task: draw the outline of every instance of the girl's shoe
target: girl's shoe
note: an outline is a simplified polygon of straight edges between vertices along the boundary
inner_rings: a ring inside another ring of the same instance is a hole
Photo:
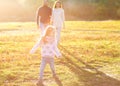
[[[53,78],[57,79],[59,77],[55,74],[53,74]]]
[[[38,86],[44,86],[43,82],[40,78],[36,84]]]

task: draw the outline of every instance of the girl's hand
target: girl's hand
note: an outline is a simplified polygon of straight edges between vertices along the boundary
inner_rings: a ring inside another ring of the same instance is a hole
[[[33,50],[30,50],[29,54],[30,52],[30,54],[34,54]]]
[[[62,58],[62,56],[61,56],[57,58]]]
[[[62,58],[62,55],[59,55],[58,58]]]

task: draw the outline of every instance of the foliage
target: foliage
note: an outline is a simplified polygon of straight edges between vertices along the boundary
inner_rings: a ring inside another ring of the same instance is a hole
[[[120,19],[120,0],[59,0],[62,1],[64,9],[65,9],[66,20],[107,20],[114,19],[116,20]],[[8,6],[10,10],[9,11],[5,11],[8,9],[6,9],[2,12],[0,13],[1,17],[0,21],[27,21],[31,21],[35,20],[36,12],[39,7],[42,6],[43,2],[43,0],[14,0],[14,4],[13,6],[15,5],[15,7],[14,7]],[[55,0],[48,0],[49,2],[49,6],[52,8],[53,5]],[[6,0],[4,1],[10,2],[10,0]],[[7,7],[7,5],[4,6]],[[3,9],[2,7],[1,11]],[[23,5],[18,5],[21,4]],[[17,9],[12,9],[15,8]],[[14,11],[16,12],[11,12]],[[9,16],[7,15],[10,14]]]
[[[119,12],[120,4],[120,0],[61,0],[63,3],[66,15],[66,19],[69,20],[79,20],[81,19],[90,20],[101,19],[99,20],[104,19],[118,19],[120,18],[119,15],[120,17]],[[38,1],[32,0],[29,1],[27,0],[28,2],[34,4],[35,6],[36,4],[38,8],[39,6],[40,5],[35,3],[37,3],[41,1],[42,0],[36,0]],[[50,3],[51,8],[55,0],[47,0],[50,2]]]

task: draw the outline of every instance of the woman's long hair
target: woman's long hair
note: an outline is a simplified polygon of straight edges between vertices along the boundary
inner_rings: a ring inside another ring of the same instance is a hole
[[[60,8],[62,8],[62,2],[58,0],[56,1],[55,2],[53,6],[53,8],[56,8],[56,4],[59,3],[60,3]]]

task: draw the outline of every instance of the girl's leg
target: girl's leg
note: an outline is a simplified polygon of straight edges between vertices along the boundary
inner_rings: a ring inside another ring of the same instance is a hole
[[[40,69],[40,78],[38,78],[42,80],[44,72],[44,71],[46,64],[46,58],[43,57],[41,62]]]
[[[55,71],[54,62],[54,58],[50,58],[49,64],[52,72],[53,76],[56,75]]]

